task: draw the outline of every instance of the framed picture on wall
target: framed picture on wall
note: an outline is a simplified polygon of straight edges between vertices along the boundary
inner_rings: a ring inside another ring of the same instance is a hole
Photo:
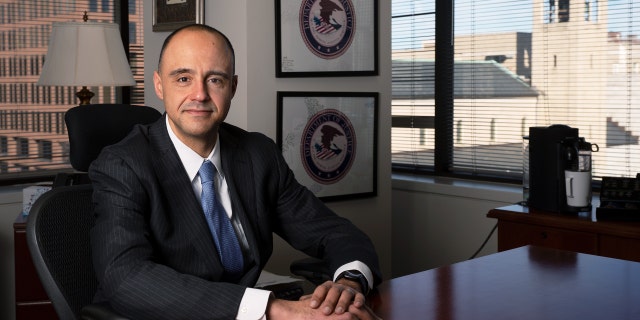
[[[153,18],[152,29],[154,32],[165,31],[172,31],[186,25],[196,23],[204,23],[204,0],[152,0],[153,8]]]
[[[378,0],[275,0],[276,42],[276,77],[308,77],[331,76],[370,76],[378,74]]]
[[[277,122],[277,142],[281,149],[284,157],[299,182],[307,187],[322,200],[327,201],[377,196],[377,150],[378,92],[278,92]]]

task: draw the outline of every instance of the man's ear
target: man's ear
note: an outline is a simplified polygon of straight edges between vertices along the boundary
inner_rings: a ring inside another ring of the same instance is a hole
[[[238,81],[238,76],[236,75],[234,75],[232,79],[232,98],[234,97],[236,92]]]
[[[154,86],[155,92],[159,99],[162,100],[163,100],[163,94],[162,81],[159,74],[158,75],[158,71],[154,71],[154,78],[153,76]]]

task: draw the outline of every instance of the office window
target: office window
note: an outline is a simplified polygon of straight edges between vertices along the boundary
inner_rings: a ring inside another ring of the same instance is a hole
[[[29,140],[25,138],[15,138],[16,144],[16,155],[20,158],[25,158],[29,156]]]
[[[137,7],[139,6],[136,3],[136,1],[128,1],[128,11],[129,15],[133,15],[136,14],[137,10],[142,9]]]
[[[144,52],[142,9],[144,1],[140,0],[99,1],[94,0],[0,0],[0,135],[8,138],[8,152],[0,152],[0,162],[5,164],[6,172],[0,178],[0,184],[20,182],[24,171],[36,171],[48,179],[56,172],[62,170],[70,170],[68,148],[63,147],[68,139],[63,115],[68,109],[77,105],[78,101],[75,94],[81,87],[36,86],[45,59],[52,23],[59,21],[81,21],[83,13],[87,10],[90,21],[108,22],[119,21],[122,11],[128,15],[126,23],[120,25],[122,31],[129,39],[128,49],[136,86],[125,89],[109,87],[94,87],[88,88],[96,94],[91,103],[112,103],[121,102],[137,104],[143,104],[144,98]],[[31,152],[21,144],[33,142]],[[35,175],[29,174],[30,180]],[[14,140],[18,146],[13,146]]]
[[[112,12],[112,6],[113,4],[111,0],[101,0],[101,8],[102,12]],[[127,7],[128,9],[128,6]]]
[[[542,0],[520,1],[498,0],[456,0],[453,4],[445,0],[429,0],[415,1],[393,0],[393,98],[392,161],[395,170],[429,171],[436,174],[519,181],[522,173],[521,143],[523,135],[527,135],[529,127],[565,124],[579,129],[580,136],[600,147],[600,151],[593,154],[593,171],[596,180],[603,176],[635,176],[640,170],[639,122],[640,104],[638,73],[640,62],[640,43],[636,40],[640,32],[640,9],[633,1],[581,0]],[[418,20],[421,5],[435,9],[436,22]],[[399,46],[398,39],[413,39],[409,48]],[[402,21],[408,25],[407,31],[396,30],[395,26]],[[446,26],[438,24],[452,15],[454,22]],[[403,15],[397,8],[410,8]],[[450,80],[438,70],[452,75]],[[405,121],[395,121],[401,115]],[[432,115],[434,120],[423,120]]]
[[[37,140],[38,148],[38,157],[42,160],[52,160],[52,142],[47,140],[39,140],[38,142]]]
[[[135,42],[137,39],[137,31],[139,30],[136,30],[136,22],[129,22],[129,36],[130,42],[131,44],[135,44]]]
[[[92,12],[97,12],[98,5],[97,0],[90,0],[89,3],[89,11]]]
[[[8,138],[5,136],[0,136],[0,155],[7,155],[8,153]]]

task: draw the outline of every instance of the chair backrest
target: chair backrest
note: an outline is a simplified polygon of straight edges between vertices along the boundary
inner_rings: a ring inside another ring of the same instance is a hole
[[[121,104],[96,104],[78,106],[68,110],[65,115],[70,147],[70,161],[74,169],[84,173],[73,179],[75,183],[67,183],[71,177],[59,173],[54,182],[54,188],[38,198],[30,210],[27,225],[27,242],[37,272],[58,316],[62,319],[78,319],[83,307],[91,304],[98,285],[93,268],[90,243],[90,230],[94,223],[94,210],[92,200],[92,186],[85,176],[91,163],[105,146],[116,143],[125,137],[136,124],[147,124],[157,120],[163,115],[152,107]],[[79,182],[75,180],[80,177]]]
[[[94,104],[77,106],[68,110],[65,115],[65,121],[68,133],[70,148],[70,161],[74,169],[84,172],[88,171],[90,163],[96,159],[103,147],[120,141],[127,135],[136,124],[147,124],[155,121],[163,115],[157,110],[147,106],[136,106],[124,104]]]
[[[40,196],[33,205],[28,218],[26,230],[29,249],[37,272],[45,290],[51,301],[56,312],[61,319],[77,319],[82,307],[91,303],[98,286],[93,267],[91,253],[89,233],[94,221],[91,184],[81,184],[54,188]]]

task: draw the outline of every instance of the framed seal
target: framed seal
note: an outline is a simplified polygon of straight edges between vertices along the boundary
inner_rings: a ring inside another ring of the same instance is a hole
[[[334,109],[325,109],[319,111],[308,120],[307,124],[302,132],[300,144],[301,159],[306,172],[315,181],[322,184],[332,184],[341,180],[349,171],[355,159],[355,149],[357,145],[356,137],[352,123],[346,115],[338,110]]]
[[[332,76],[367,76],[378,75],[378,0],[275,0],[276,14],[276,77],[309,77]]]
[[[300,6],[299,23],[301,35],[308,49],[314,54],[322,59],[332,59],[340,57],[351,45],[356,28],[353,6],[351,0],[311,0],[304,0]]]
[[[284,158],[300,183],[304,185],[322,200],[326,201],[375,196],[377,192],[377,113],[378,93],[366,92],[278,92],[278,123],[277,142],[282,150]]]

